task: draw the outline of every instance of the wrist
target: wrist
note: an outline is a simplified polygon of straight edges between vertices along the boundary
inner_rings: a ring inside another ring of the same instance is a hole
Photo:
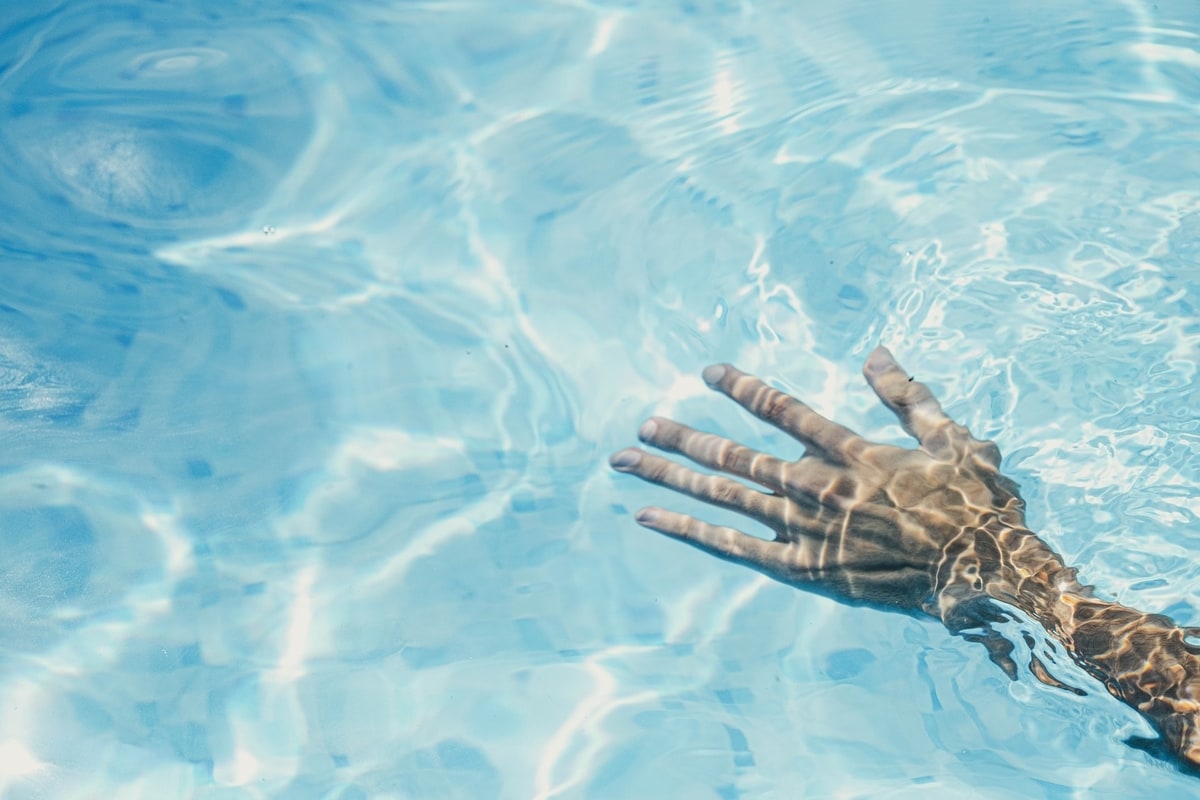
[[[947,611],[957,606],[992,600],[1015,607],[1049,627],[1065,609],[1060,607],[1064,595],[1091,598],[1091,589],[1080,584],[1075,569],[1066,566],[1060,556],[1029,529],[1004,524],[994,519],[981,527],[964,532],[948,546],[935,572],[934,591],[944,621]]]

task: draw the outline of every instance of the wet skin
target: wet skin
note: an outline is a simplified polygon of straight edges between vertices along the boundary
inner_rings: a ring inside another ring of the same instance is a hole
[[[1013,644],[991,628],[991,623],[1010,618],[1005,608],[1017,608],[1042,625],[1078,665],[1102,683],[1110,694],[1141,712],[1161,734],[1166,749],[1190,768],[1200,767],[1200,648],[1184,639],[1197,629],[1181,628],[1170,619],[1099,599],[1043,540],[1025,527],[1024,505],[1015,483],[999,473],[1001,455],[994,442],[978,440],[948,417],[926,386],[910,378],[883,346],[870,353],[863,370],[867,382],[919,445],[914,450],[871,442],[820,415],[800,401],[728,365],[711,365],[702,375],[709,386],[804,444],[805,454],[790,462],[664,418],[651,418],[640,428],[639,439],[659,451],[682,457],[718,474],[701,473],[676,460],[631,447],[610,457],[612,468],[745,516],[775,532],[771,541],[654,506],[637,512],[637,523],[721,558],[753,568],[782,582],[847,602],[936,617],[951,630],[986,646],[990,657],[1014,679]],[[1055,680],[1035,655],[1030,672],[1047,684],[1080,692]]]

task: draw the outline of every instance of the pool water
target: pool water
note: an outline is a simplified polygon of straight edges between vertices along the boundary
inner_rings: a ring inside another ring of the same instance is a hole
[[[638,528],[631,513],[648,502],[697,509],[607,468],[647,415],[663,413],[791,457],[798,448],[705,390],[698,372],[716,360],[753,370],[876,440],[904,440],[858,376],[865,353],[882,341],[978,435],[996,439],[1029,505],[1029,521],[1103,596],[1200,625],[1200,437],[1196,418],[1200,234],[1200,9],[1193,0],[1058,2],[634,0],[174,3],[27,0],[0,8],[0,798],[954,798],[1181,797],[1200,791],[1198,781],[1124,742],[1151,729],[1084,676],[1085,698],[1001,674],[980,648],[927,621],[843,605],[791,589]]]

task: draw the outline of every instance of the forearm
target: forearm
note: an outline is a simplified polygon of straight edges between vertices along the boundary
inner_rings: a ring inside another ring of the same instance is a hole
[[[1053,596],[1052,603],[1040,605],[1037,613],[1027,608],[1022,609],[1038,620],[1055,639],[1062,643],[1078,664],[1103,683],[1110,693],[1142,711],[1149,711],[1145,704],[1159,697],[1169,696],[1190,700],[1182,691],[1189,679],[1200,676],[1200,663],[1193,647],[1184,641],[1185,631],[1166,616],[1144,612],[1116,603],[1096,598],[1088,587],[1077,587]]]
[[[1186,630],[1164,615],[1147,613],[1096,597],[1090,586],[1081,585],[1072,569],[1037,536],[1027,531],[1013,531],[1008,537],[1008,558],[1001,560],[983,582],[987,596],[1015,607],[1040,623],[1053,638],[1063,645],[1076,663],[1104,685],[1109,693],[1144,714],[1162,731],[1177,753],[1194,762],[1200,751],[1200,735],[1189,722],[1200,709],[1200,697],[1193,696],[1200,674],[1200,648],[1185,642]]]

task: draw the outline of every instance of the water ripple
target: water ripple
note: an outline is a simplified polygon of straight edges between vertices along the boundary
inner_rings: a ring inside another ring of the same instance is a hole
[[[1100,1],[1084,12],[1027,0],[1001,5],[682,1],[266,3],[35,3],[4,10],[0,35],[0,429],[5,434],[0,509],[13,555],[2,569],[0,691],[13,718],[0,728],[0,790],[33,797],[245,795],[264,796],[1041,796],[1105,790],[1130,797],[1186,794],[1181,781],[1121,743],[1142,723],[1100,691],[1079,699],[1025,678],[1008,683],[976,648],[937,627],[799,594],[635,529],[627,512],[661,496],[613,477],[603,461],[649,413],[665,413],[789,456],[796,446],[715,401],[697,374],[708,361],[735,360],[875,438],[899,441],[897,427],[860,382],[861,356],[880,340],[892,346],[961,421],[1001,444],[1039,530],[1108,595],[1195,623],[1200,594],[1196,366],[1200,200],[1195,189],[1196,15],[1185,4]]]
[[[112,236],[113,226],[153,238],[226,227],[250,215],[289,166],[313,123],[302,77],[280,51],[284,43],[233,25],[213,28],[212,19],[189,22],[135,13],[116,23],[102,10],[80,6],[62,10],[48,20],[28,22],[30,45],[0,79],[0,89],[11,98],[6,115],[0,171],[17,190],[3,201],[31,237],[35,231],[57,232],[66,225],[98,227]]]

